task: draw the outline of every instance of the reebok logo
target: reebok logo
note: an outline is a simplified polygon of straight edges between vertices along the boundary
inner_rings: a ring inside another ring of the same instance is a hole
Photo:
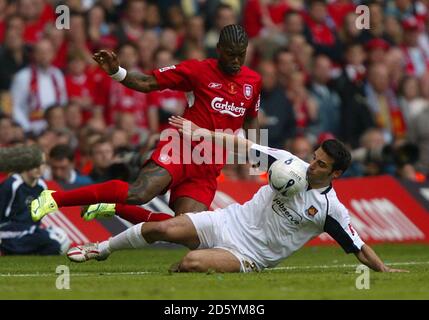
[[[222,88],[222,84],[213,82],[211,82],[208,86],[209,88],[216,89],[220,89]]]

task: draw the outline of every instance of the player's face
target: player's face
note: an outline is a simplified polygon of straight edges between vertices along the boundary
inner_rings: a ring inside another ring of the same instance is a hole
[[[222,46],[218,45],[217,51],[219,56],[218,61],[220,67],[225,73],[233,75],[239,72],[245,60],[247,46],[243,45]]]
[[[310,165],[307,170],[307,178],[310,185],[314,188],[321,187],[330,183],[332,179],[337,178],[342,172],[338,170],[333,170],[334,160],[324,152],[322,148],[318,148],[313,155],[313,159],[310,163]]]

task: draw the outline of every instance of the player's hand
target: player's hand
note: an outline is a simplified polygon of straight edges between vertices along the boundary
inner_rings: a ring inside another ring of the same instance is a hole
[[[93,55],[93,59],[97,62],[102,69],[110,75],[115,74],[119,69],[119,61],[115,53],[104,50],[100,50]]]
[[[199,129],[201,129],[191,121],[179,116],[171,116],[169,119],[169,124],[178,129],[179,132],[186,136],[192,136],[192,133]]]

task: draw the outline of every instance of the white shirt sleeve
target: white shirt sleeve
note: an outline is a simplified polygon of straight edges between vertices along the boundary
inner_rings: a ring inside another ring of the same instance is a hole
[[[257,151],[261,152],[274,158],[277,159],[291,158],[291,157],[295,158],[297,156],[295,156],[291,153],[285,150],[273,148],[256,144],[257,143],[253,143],[251,147],[251,151],[250,153],[252,157],[254,157]]]

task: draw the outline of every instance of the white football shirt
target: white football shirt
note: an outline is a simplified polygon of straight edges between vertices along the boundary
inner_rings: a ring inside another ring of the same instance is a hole
[[[300,248],[308,241],[324,232],[332,236],[342,247],[348,253],[360,251],[364,243],[350,224],[350,217],[346,208],[338,199],[332,186],[319,189],[312,189],[301,192],[291,199],[287,199],[276,194],[268,184],[260,188],[253,198],[242,205],[238,204],[233,204],[223,209],[215,211],[219,218],[218,222],[222,225],[222,241],[225,246],[243,253],[254,261],[260,269],[274,266]],[[250,152],[262,152],[276,159],[288,159],[293,158],[304,163],[306,167],[310,165],[285,150],[276,149],[253,144]]]

